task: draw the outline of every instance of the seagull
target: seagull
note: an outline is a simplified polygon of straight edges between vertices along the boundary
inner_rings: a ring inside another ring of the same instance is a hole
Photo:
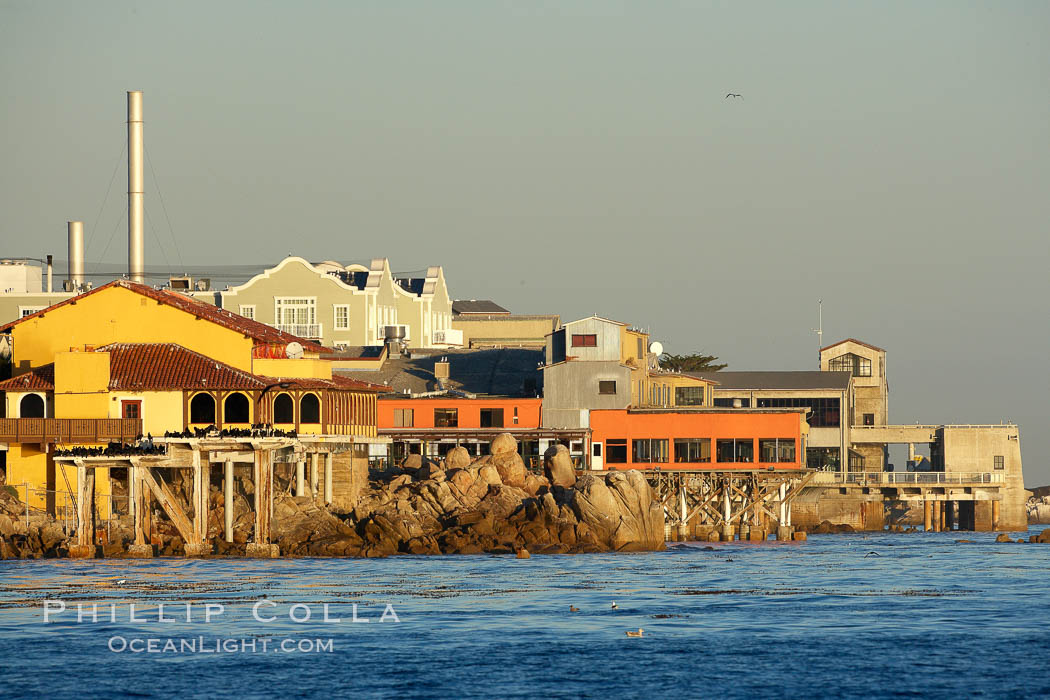
[[[631,631],[626,631],[626,636],[629,637],[638,638],[643,637],[643,628],[638,628],[637,632]]]
[[[618,609],[617,603],[614,601],[613,600],[611,607],[611,609],[615,610]]]
[[[570,605],[570,612],[579,612],[580,609],[572,605]]]
[[[725,100],[731,97],[737,98],[741,98],[742,100],[742,96],[741,94],[733,93],[727,93]]]
[[[127,584],[127,579],[125,578],[121,578],[115,582],[115,585],[123,585]]]

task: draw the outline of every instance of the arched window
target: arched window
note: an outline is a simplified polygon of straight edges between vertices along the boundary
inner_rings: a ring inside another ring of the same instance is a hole
[[[37,394],[26,394],[21,400],[19,406],[19,416],[25,418],[45,418],[45,404],[43,398]]]
[[[191,399],[190,406],[190,423],[197,424],[215,424],[216,411],[215,400],[210,394],[204,393],[198,393]]]
[[[288,423],[294,423],[294,403],[292,399],[288,394],[282,393],[277,396],[274,400],[273,407],[273,423],[277,424]]]
[[[320,423],[320,405],[318,397],[314,394],[304,394],[300,400],[300,423]]]
[[[224,423],[250,423],[250,406],[248,398],[243,394],[235,393],[227,396],[224,402]]]

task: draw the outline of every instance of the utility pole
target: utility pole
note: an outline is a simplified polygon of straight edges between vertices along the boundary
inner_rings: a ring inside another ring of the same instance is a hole
[[[821,370],[820,359],[820,350],[823,348],[822,337],[823,332],[822,327],[822,299],[818,299],[818,328],[811,330],[816,333],[818,337],[818,370]]]

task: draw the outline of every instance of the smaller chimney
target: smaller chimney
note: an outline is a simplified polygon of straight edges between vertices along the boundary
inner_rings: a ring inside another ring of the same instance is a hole
[[[47,279],[47,284],[46,288],[48,293],[53,293],[53,255],[51,254],[46,255]]]
[[[84,286],[84,244],[83,221],[69,221],[68,226],[68,273],[67,278],[71,291],[77,291]]]

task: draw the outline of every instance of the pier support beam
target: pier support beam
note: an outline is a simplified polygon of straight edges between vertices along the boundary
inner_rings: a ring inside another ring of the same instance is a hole
[[[70,547],[70,556],[74,558],[92,558],[96,555],[95,534],[95,490],[94,485],[95,477],[94,470],[88,470],[81,462],[77,467],[78,490],[77,501],[77,544]]]
[[[331,505],[333,497],[333,479],[334,457],[332,453],[325,453],[324,500],[325,505]]]
[[[923,500],[924,522],[924,532],[932,532],[932,502],[928,500]]]
[[[273,500],[273,455],[272,450],[254,450],[254,468],[255,484],[254,495],[255,517],[255,529],[254,542],[248,544],[246,548],[247,556],[267,558],[276,558],[279,554],[279,548],[275,545],[270,543]]]
[[[184,548],[186,556],[204,556],[211,553],[211,548],[207,541],[210,480],[210,462],[201,459],[201,452],[195,448],[192,452],[192,462],[193,484],[192,489],[193,503],[192,539],[184,543]]]
[[[301,461],[296,461],[296,477],[295,496],[301,498],[305,496],[305,462]]]
[[[997,532],[1000,528],[1000,501],[991,501],[992,519],[992,530]]]
[[[234,466],[232,461],[228,460],[224,462],[224,530],[225,540],[228,544],[233,542],[234,502]]]
[[[318,466],[319,454],[313,452],[310,456],[310,494],[311,498],[315,503],[321,498]]]
[[[145,467],[134,464],[128,469],[129,491],[132,495],[132,508],[134,516],[134,543],[128,546],[127,552],[130,558],[151,558],[153,554],[153,548],[150,539],[150,527],[149,490],[143,482],[141,472]]]

